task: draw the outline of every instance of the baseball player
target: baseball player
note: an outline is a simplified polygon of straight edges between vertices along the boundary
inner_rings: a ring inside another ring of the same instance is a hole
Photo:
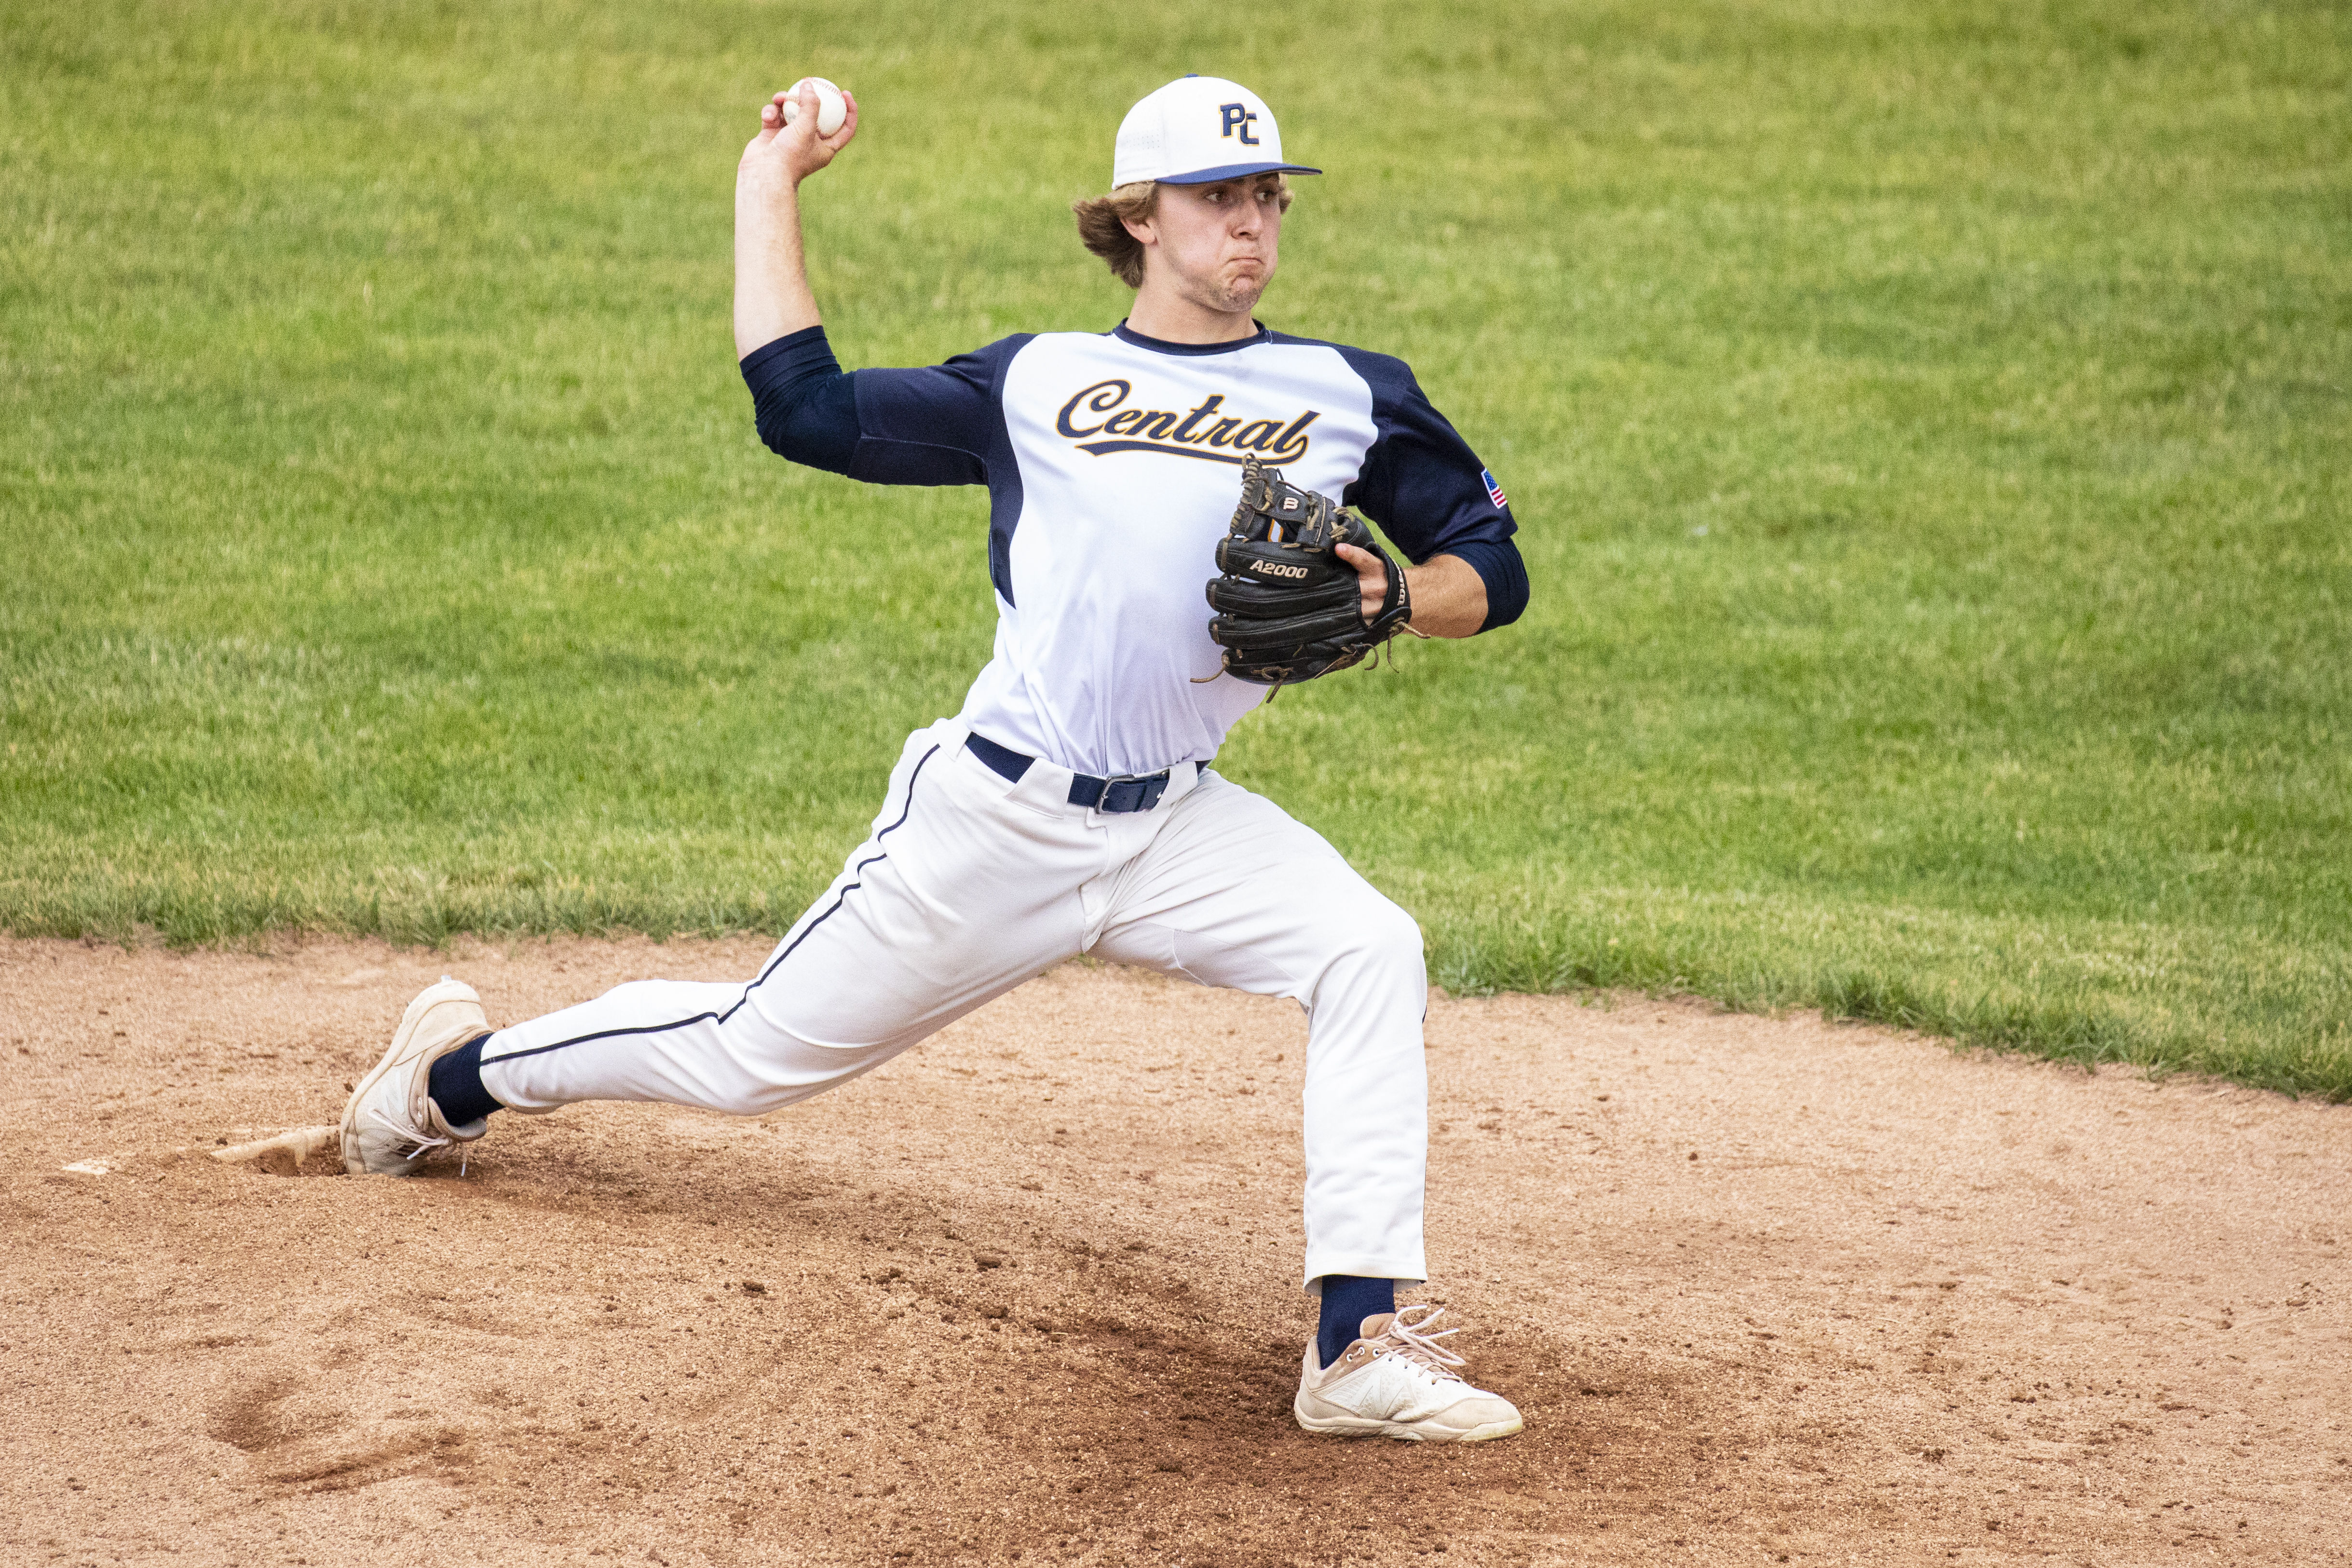
[[[1280,677],[1234,674],[1202,595],[1245,471],[1264,510],[1328,496],[1366,515],[1414,565],[1397,572],[1366,530],[1331,552],[1361,595],[1349,625],[1405,621],[1422,636],[1462,638],[1517,618],[1528,592],[1504,494],[1398,359],[1267,330],[1252,314],[1276,272],[1291,174],[1273,112],[1234,81],[1192,75],[1138,101],[1118,130],[1111,192],[1076,205],[1082,239],[1137,291],[1131,314],[1109,332],[1018,334],[930,368],[840,370],[806,279],[796,191],[856,136],[855,98],[826,134],[816,85],[775,95],[740,161],[737,190],[735,337],[762,438],[788,459],[871,483],[987,487],[995,645],[960,711],[908,737],[867,837],[752,978],[738,984],[636,981],[564,1011],[493,1031],[472,988],[446,978],[411,1003],[383,1058],[350,1097],[341,1132],[348,1171],[407,1174],[426,1156],[482,1137],[499,1110],[536,1116],[581,1100],[646,1100],[757,1116],[846,1082],[1044,970],[1080,952],[1299,1003],[1310,1019],[1303,1091],[1305,1277],[1322,1318],[1304,1353],[1296,1415],[1312,1432],[1477,1442],[1521,1430],[1514,1405],[1464,1380],[1432,1306],[1395,1307],[1394,1282],[1424,1280],[1424,960],[1419,927],[1309,828],[1209,767],[1224,736]]]

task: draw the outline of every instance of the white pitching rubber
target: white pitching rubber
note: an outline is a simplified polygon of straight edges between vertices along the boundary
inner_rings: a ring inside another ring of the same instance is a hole
[[[213,1159],[226,1163],[256,1163],[278,1173],[293,1174],[306,1160],[337,1143],[341,1130],[336,1124],[299,1128],[269,1138],[211,1151]]]

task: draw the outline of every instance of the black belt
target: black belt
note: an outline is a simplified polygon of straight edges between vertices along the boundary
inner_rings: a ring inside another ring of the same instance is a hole
[[[1159,803],[1170,781],[1170,770],[1149,775],[1107,778],[1074,773],[1067,795],[1070,804],[1107,813],[1129,813],[1151,809]],[[1034,760],[975,733],[968,733],[966,747],[983,763],[1009,782],[1019,782]]]

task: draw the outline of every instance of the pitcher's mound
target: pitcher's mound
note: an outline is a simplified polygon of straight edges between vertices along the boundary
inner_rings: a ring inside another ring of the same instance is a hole
[[[426,954],[321,942],[268,957],[0,942],[5,1247],[0,1247],[0,1540],[8,1561],[1025,1563],[2342,1562],[2352,1502],[2352,1112],[2242,1091],[1976,1057],[1883,1032],[1629,1000],[1439,1000],[1431,1010],[1430,1284],[1405,1295],[1453,1307],[1473,1378],[1519,1401],[1525,1434],[1463,1451],[1307,1437],[1287,1410],[1312,1308],[1300,1290],[1298,1103],[1306,1028],[1297,1007],[1081,966],[1044,977],[843,1091],[760,1121],[620,1105],[496,1119],[490,1137],[415,1181],[342,1178],[333,1153],[221,1163],[208,1152],[331,1121],[414,991],[447,970],[476,984],[498,1023],[580,1000],[626,978],[748,976],[763,943],[559,942]]]

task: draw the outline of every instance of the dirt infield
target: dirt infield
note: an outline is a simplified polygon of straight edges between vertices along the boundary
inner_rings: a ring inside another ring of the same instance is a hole
[[[1287,1415],[1310,1306],[1297,1288],[1297,1009],[1118,972],[1065,968],[843,1091],[759,1121],[631,1106],[501,1120],[469,1163],[407,1184],[220,1165],[212,1146],[332,1117],[413,991],[446,969],[476,983],[498,1022],[582,999],[625,977],[744,974],[761,944],[538,943],[430,954],[322,942],[267,957],[0,942],[5,1255],[0,1264],[0,1559],[11,1563],[2327,1563],[2352,1557],[2352,1109],[1983,1058],[1875,1031],[1632,1001],[1439,1000],[1429,1017],[1433,1108],[1430,1298],[1459,1310],[1473,1374],[1523,1404],[1524,1436],[1463,1452],[1309,1439]]]

